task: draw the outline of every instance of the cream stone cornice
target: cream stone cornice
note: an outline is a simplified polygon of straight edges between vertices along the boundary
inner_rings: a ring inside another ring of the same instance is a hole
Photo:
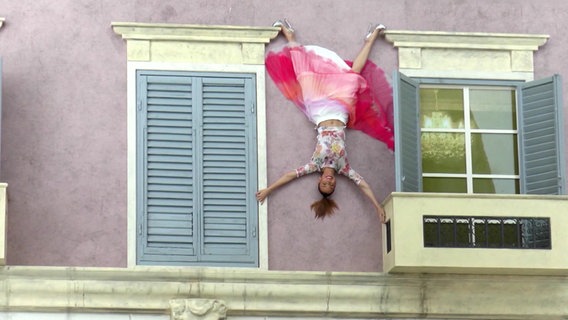
[[[446,48],[488,49],[502,50],[506,49],[515,50],[531,50],[536,51],[538,48],[546,43],[549,37],[548,35],[515,34],[497,33],[477,33],[455,32],[417,31],[387,30],[386,39],[396,47]]]
[[[568,317],[568,282],[566,277],[446,275],[421,274],[416,275],[372,273],[300,272],[263,271],[248,269],[151,267],[139,267],[134,269],[51,267],[14,267],[0,268],[0,311],[23,312],[116,312],[166,314],[173,304],[200,302],[195,299],[205,299],[205,303],[219,301],[228,316],[265,316],[351,318],[405,318],[420,317],[454,319],[562,319]]]
[[[278,35],[279,29],[274,27],[230,26],[208,25],[159,24],[124,22],[115,22],[111,24],[114,31],[127,41],[127,53],[129,61],[168,62],[182,62],[220,64],[263,64],[264,60],[265,44]]]
[[[186,41],[225,42],[258,43],[267,43],[278,34],[278,28],[272,27],[227,26],[215,25],[156,24],[148,23],[120,22],[114,22],[111,24],[114,31],[125,39],[150,40]]]
[[[386,34],[386,39],[398,48],[399,68],[402,73],[412,77],[458,78],[473,79],[532,80],[534,72],[533,63],[533,53],[548,41],[549,35],[489,33],[414,31],[388,30]]]

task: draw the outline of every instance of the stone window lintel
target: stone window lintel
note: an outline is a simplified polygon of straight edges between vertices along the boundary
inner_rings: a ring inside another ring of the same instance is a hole
[[[396,47],[446,48],[488,49],[503,50],[529,50],[536,51],[538,48],[546,43],[549,37],[548,35],[517,34],[495,33],[477,33],[455,32],[419,31],[388,30],[385,37]]]
[[[386,39],[398,49],[399,70],[411,77],[481,78],[488,79],[532,80],[534,72],[533,63],[533,53],[548,41],[549,35],[490,33],[482,33],[387,30]]]
[[[277,36],[279,29],[275,27],[226,26],[216,25],[163,24],[123,22],[113,22],[112,25],[113,30],[127,40],[147,40],[184,41],[213,42],[265,43],[267,43]]]
[[[127,42],[127,51],[128,61],[167,62],[184,62],[218,64],[253,64],[262,65],[264,61],[265,44],[278,35],[279,29],[275,27],[231,26],[208,25],[162,24],[124,22],[113,22],[111,25],[115,33],[122,36]]]

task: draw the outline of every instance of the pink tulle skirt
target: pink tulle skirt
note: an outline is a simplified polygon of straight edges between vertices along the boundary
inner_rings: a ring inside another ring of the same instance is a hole
[[[393,119],[392,88],[383,70],[370,61],[367,62],[360,74],[351,71],[351,61],[345,61],[332,51],[318,46],[307,46],[293,45],[284,47],[280,50],[269,52],[266,57],[266,66],[268,74],[285,97],[293,102],[310,120],[317,124],[317,116],[330,111],[335,113],[339,109],[348,114],[348,120],[347,127],[362,131],[372,137],[385,143],[389,149],[394,150],[393,127]]]

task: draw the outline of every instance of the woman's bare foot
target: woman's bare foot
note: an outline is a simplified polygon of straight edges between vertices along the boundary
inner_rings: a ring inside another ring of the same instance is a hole
[[[289,43],[290,42],[295,42],[295,34],[294,36],[295,31],[287,19],[281,19],[283,20],[278,20],[272,25],[275,27],[280,27],[283,34]]]
[[[375,41],[378,36],[382,34],[383,34],[387,27],[382,24],[377,24],[375,25],[370,25],[369,29],[365,37],[365,42],[371,42]]]

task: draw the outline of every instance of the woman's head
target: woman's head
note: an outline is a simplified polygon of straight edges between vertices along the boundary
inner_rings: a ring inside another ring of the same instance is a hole
[[[330,196],[335,191],[336,181],[334,173],[335,173],[334,170],[324,170],[321,175],[318,181],[318,189],[321,194],[325,197]]]
[[[322,219],[333,214],[338,207],[335,201],[329,198],[335,190],[336,182],[333,172],[328,172],[325,169],[318,182],[318,190],[323,197],[321,200],[312,203],[311,208],[314,212],[316,218],[320,218]]]

